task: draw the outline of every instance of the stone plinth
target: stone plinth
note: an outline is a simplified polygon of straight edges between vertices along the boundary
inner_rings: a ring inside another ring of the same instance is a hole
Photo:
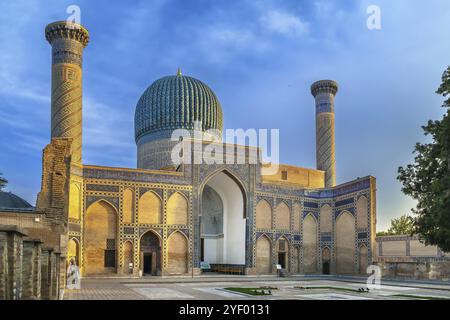
[[[9,300],[17,300],[22,298],[22,279],[23,237],[26,236],[17,226],[6,226],[0,225],[0,299]]]
[[[40,299],[41,293],[41,263],[40,259],[41,253],[41,247],[42,243],[40,240],[30,239],[25,239],[23,242],[22,280],[22,299]]]

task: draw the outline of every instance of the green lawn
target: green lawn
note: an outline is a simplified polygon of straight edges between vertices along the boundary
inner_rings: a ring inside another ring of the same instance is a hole
[[[393,295],[393,296],[398,297],[411,298],[415,299],[428,300],[450,300],[449,298],[440,297],[426,296],[413,295],[401,294]]]
[[[365,292],[361,292],[356,289],[339,287],[325,286],[319,286],[307,287],[304,286],[300,287],[294,287],[297,289],[305,289],[309,290],[310,289],[320,289],[331,290],[342,291],[360,293],[367,293]]]
[[[254,288],[236,287],[229,287],[223,289],[227,290],[242,293],[255,296],[260,296],[271,295],[270,290],[277,289],[275,288]]]

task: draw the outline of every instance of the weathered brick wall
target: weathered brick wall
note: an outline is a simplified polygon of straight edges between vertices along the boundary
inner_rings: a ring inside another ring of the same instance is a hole
[[[16,226],[31,239],[39,239],[43,242],[45,242],[47,246],[53,246],[58,247],[59,245],[60,238],[59,234],[55,232],[59,224],[48,220],[43,212],[24,212],[0,211],[0,225]]]
[[[1,257],[0,268],[0,272],[2,275],[0,282],[0,296],[7,300],[14,300],[21,299],[22,293],[22,270],[23,248],[23,238],[24,234],[16,227],[0,226],[0,253]]]
[[[450,260],[433,261],[432,259],[423,259],[414,261],[413,259],[402,259],[380,258],[377,264],[381,269],[383,279],[384,278],[403,278],[408,279],[431,280],[442,280],[446,281],[450,280]]]
[[[382,236],[376,238],[378,255],[377,259],[377,263],[381,268],[383,276],[391,278],[409,278],[429,280],[436,280],[434,279],[446,280],[450,280],[450,258],[436,246],[427,246],[419,241],[419,236],[396,235],[394,236]]]
[[[22,299],[36,299],[40,298],[40,290],[41,286],[40,277],[40,263],[41,245],[40,241],[32,240],[24,240],[23,244],[23,248],[22,283]]]
[[[47,248],[42,250],[41,261],[41,298],[44,299],[50,299],[50,298],[52,294],[52,286],[51,279],[52,281],[51,272],[51,261],[52,251]]]
[[[7,283],[8,269],[7,248],[7,233],[5,232],[0,232],[0,300],[6,300],[7,298],[7,288],[8,290]]]
[[[23,253],[22,276],[22,295],[23,299],[29,299],[33,297],[33,278],[35,270],[34,269],[34,260],[36,252],[35,253],[34,242],[24,241],[23,246]]]
[[[68,206],[69,184],[70,172],[71,150],[71,139],[54,138],[49,145],[46,146],[43,152],[43,158],[41,190],[38,195],[36,207],[38,211],[45,212],[48,218],[52,218],[56,220],[60,220],[68,217]]]
[[[325,184],[325,172],[323,171],[287,165],[279,165],[278,173],[271,175],[263,175],[261,176],[263,183],[279,184],[284,185],[289,185],[301,188],[323,188]],[[282,177],[282,172],[286,172],[284,177]],[[286,180],[282,179],[286,177]]]
[[[34,258],[34,271],[35,269],[33,280],[33,296],[38,299],[42,298],[41,297],[42,280],[41,277],[41,262],[42,248],[42,244],[41,242],[37,242],[35,243],[36,249],[36,254]]]

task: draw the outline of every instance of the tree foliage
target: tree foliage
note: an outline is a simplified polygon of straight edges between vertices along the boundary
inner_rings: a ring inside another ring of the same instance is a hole
[[[7,185],[8,181],[7,179],[2,176],[2,173],[0,173],[0,190],[1,192],[6,185]]]
[[[424,134],[431,137],[431,142],[427,143],[417,143],[414,152],[415,156],[414,163],[398,169],[398,180],[403,184],[402,191],[417,200],[417,207],[413,209],[414,217],[413,225],[414,233],[417,233],[426,244],[436,245],[445,251],[450,251],[450,109],[450,68],[449,66],[442,76],[442,83],[436,92],[446,98],[442,106],[447,109],[442,120],[428,121],[427,125],[423,126]]]
[[[377,233],[377,236],[398,235],[409,235],[409,236],[413,235],[415,230],[414,227],[414,218],[408,215],[403,215],[398,218],[392,219],[391,221],[391,225],[388,231],[382,231]]]

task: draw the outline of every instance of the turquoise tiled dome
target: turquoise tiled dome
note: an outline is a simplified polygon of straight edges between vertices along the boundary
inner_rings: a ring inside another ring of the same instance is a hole
[[[202,132],[211,129],[215,129],[222,133],[222,109],[217,97],[211,89],[201,81],[191,77],[182,75],[179,71],[176,76],[167,76],[157,80],[149,87],[145,91],[142,95],[137,104],[135,114],[135,138],[137,143],[140,138],[149,135],[158,135],[158,133],[167,132],[177,129],[194,129],[194,122],[202,121]]]

